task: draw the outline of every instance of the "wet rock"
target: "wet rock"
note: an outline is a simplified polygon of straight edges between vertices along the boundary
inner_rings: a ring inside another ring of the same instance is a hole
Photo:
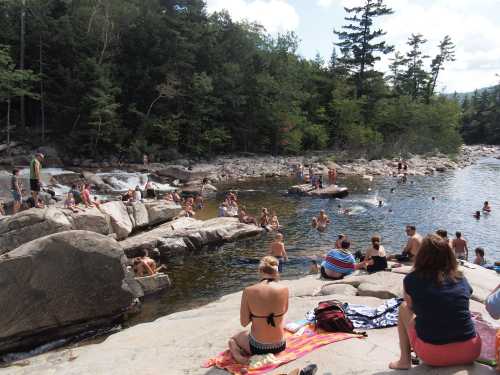
[[[0,258],[0,303],[2,310],[0,317],[0,353],[15,349],[28,347],[109,323],[114,322],[133,301],[134,295],[122,288],[125,277],[125,271],[122,264],[125,260],[120,246],[116,241],[92,232],[82,231],[68,231],[47,236],[25,244]]]
[[[120,240],[127,238],[130,233],[132,232],[133,228],[132,222],[129,217],[127,209],[124,203],[120,201],[114,201],[112,202],[108,202],[100,205],[100,209],[103,213],[107,214],[110,218],[111,225],[113,232],[117,235],[117,239]]]
[[[71,224],[67,217],[58,209],[54,207],[49,207],[44,209],[34,208],[27,210],[6,218],[0,222],[0,254],[8,252],[29,241],[54,233],[66,231],[72,228]]]

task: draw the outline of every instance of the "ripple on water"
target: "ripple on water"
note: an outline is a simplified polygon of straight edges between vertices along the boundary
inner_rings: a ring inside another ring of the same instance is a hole
[[[340,184],[346,184],[353,193],[346,200],[329,200],[289,197],[282,194],[292,182],[288,180],[269,179],[223,186],[219,191],[239,190],[240,203],[244,204],[251,213],[258,215],[262,206],[276,210],[282,225],[290,261],[285,267],[284,278],[292,278],[307,274],[310,260],[318,258],[330,248],[340,233],[348,234],[355,250],[364,250],[373,234],[381,234],[383,244],[389,252],[399,252],[406,242],[405,225],[414,223],[420,233],[426,234],[441,228],[448,230],[450,236],[459,229],[468,241],[471,251],[479,245],[486,249],[487,259],[494,260],[499,258],[500,231],[498,231],[500,203],[500,161],[493,159],[484,159],[481,163],[467,168],[430,177],[412,177],[407,185],[398,185],[395,178],[379,178],[371,183],[354,179],[340,180]],[[147,301],[143,312],[127,324],[132,324],[153,319],[177,311],[199,306],[225,294],[237,291],[257,279],[256,269],[259,259],[266,253],[273,238],[273,234],[265,234],[258,238],[228,244],[214,251],[188,255],[169,260],[169,271],[174,287],[159,299]],[[323,208],[333,221],[326,231],[321,233],[311,227],[311,219]],[[472,217],[473,212],[481,208],[484,200],[489,200],[494,208],[492,213],[478,221]],[[216,217],[217,203],[224,196],[221,192],[215,201],[207,202],[207,207],[199,214],[201,218]],[[338,204],[345,208],[353,209],[349,215],[339,214]],[[383,207],[378,207],[378,200],[384,201]]]

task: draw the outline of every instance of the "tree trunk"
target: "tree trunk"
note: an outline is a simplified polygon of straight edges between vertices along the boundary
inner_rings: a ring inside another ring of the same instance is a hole
[[[21,0],[21,20],[20,43],[20,59],[19,68],[24,71],[25,65],[25,28],[26,0]],[[25,128],[26,123],[25,114],[25,99],[24,95],[20,95],[20,120],[21,128]]]
[[[7,100],[7,127],[6,131],[7,135],[7,150],[8,156],[10,159],[11,154],[10,143],[10,119],[11,105],[11,101],[10,96]]]
[[[40,89],[40,100],[41,122],[41,127],[42,145],[45,141],[45,115],[44,96],[44,92],[43,71],[43,67],[42,42],[42,38],[40,35],[39,44],[39,59]]]

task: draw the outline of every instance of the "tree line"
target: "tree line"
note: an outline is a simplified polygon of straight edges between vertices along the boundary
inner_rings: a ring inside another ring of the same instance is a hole
[[[244,152],[297,154],[305,151],[332,148],[346,150],[369,158],[430,151],[455,152],[463,140],[460,135],[461,107],[456,101],[435,93],[440,73],[454,57],[453,42],[445,35],[432,58],[421,52],[426,40],[420,33],[409,36],[406,52],[396,51],[385,39],[385,32],[375,26],[378,17],[392,17],[393,11],[380,0],[365,0],[363,6],[346,9],[345,25],[334,31],[338,40],[328,61],[319,56],[309,60],[298,55],[299,38],[292,32],[272,36],[259,24],[233,21],[227,12],[208,14],[203,0],[4,0],[0,5],[0,99],[2,106],[0,124],[4,139],[21,139],[35,144],[50,143],[69,155],[105,158],[113,154],[138,160],[144,152],[160,159],[168,159],[180,154],[208,156],[224,153]],[[390,68],[387,72],[376,70],[376,63],[384,55],[392,56]]]

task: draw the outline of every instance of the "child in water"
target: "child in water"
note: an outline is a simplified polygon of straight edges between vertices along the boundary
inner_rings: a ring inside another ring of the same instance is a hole
[[[478,246],[475,250],[475,254],[476,256],[473,263],[477,265],[483,266],[487,263],[485,259],[485,252],[483,248],[479,247]]]
[[[273,256],[279,260],[279,264],[278,269],[279,273],[283,273],[283,263],[289,260],[287,254],[283,240],[283,235],[280,233],[278,233],[275,238],[275,240],[271,243],[271,247],[269,253],[272,257]]]

